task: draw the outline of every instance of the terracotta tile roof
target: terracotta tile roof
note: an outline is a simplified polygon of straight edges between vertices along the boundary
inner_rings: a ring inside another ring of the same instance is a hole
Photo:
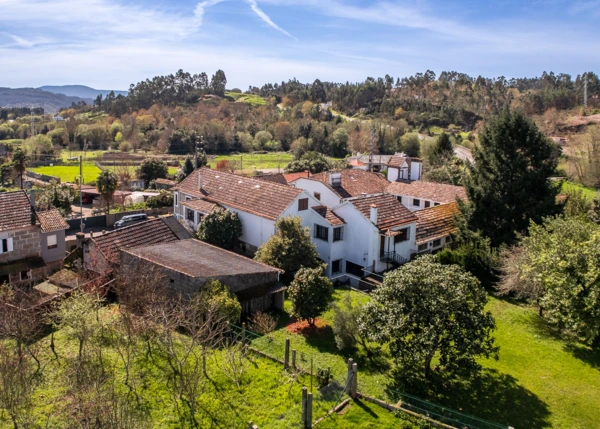
[[[288,183],[283,173],[275,173],[271,174],[265,174],[258,176],[256,176],[256,178],[264,181],[268,181],[281,184],[283,185],[287,185]]]
[[[466,192],[463,187],[430,182],[414,181],[409,183],[401,182],[394,182],[388,185],[386,192],[394,195],[409,196],[421,199],[425,199],[444,204],[447,203],[454,202],[457,197],[463,200],[467,200]]]
[[[314,211],[325,219],[332,225],[342,225],[346,222],[329,208],[321,205],[322,206],[317,206],[311,207]]]
[[[373,204],[377,207],[377,221],[376,226],[382,231],[402,225],[407,223],[416,222],[417,218],[414,213],[410,211],[399,202],[393,195],[387,194],[381,194],[372,196],[362,197],[349,200],[367,219],[370,219],[370,209]]]
[[[171,220],[166,220],[173,217],[166,218],[157,218],[105,233],[102,235],[97,235],[91,238],[96,244],[101,252],[106,256],[115,255],[120,249],[137,247],[161,243],[178,241],[182,239],[188,239],[193,237],[190,233],[184,234],[179,230],[175,230],[171,229]]]
[[[41,229],[43,233],[69,229],[69,226],[64,219],[60,212],[56,208],[51,210],[38,212],[37,215],[41,225]]]
[[[354,166],[364,166],[367,165],[358,159],[354,159],[349,162],[349,165]]]
[[[289,186],[276,183],[214,170],[207,168],[202,168],[193,172],[177,186],[173,189],[195,197],[204,197],[222,205],[234,208],[272,220],[276,220],[296,199],[304,191]],[[198,175],[202,176],[202,190],[198,190]]]
[[[16,229],[31,226],[31,209],[29,199],[24,191],[20,190],[20,191],[0,193],[0,231]]]
[[[300,178],[305,178],[310,177],[310,172],[308,171],[304,171],[302,172],[288,173],[284,174],[284,178],[285,178],[288,184]]]
[[[176,217],[172,215],[167,215],[169,216],[164,216],[160,218],[171,230],[175,234],[179,240],[183,240],[193,238],[193,236],[183,225],[183,224],[178,221]]]
[[[166,243],[162,243],[153,245],[124,249],[124,252],[195,278],[230,276],[270,272],[274,273],[283,272],[278,269],[254,260],[195,239]]]
[[[158,178],[154,180],[154,182],[159,184],[173,186],[177,185],[177,182],[172,180],[160,178]]]
[[[417,245],[448,236],[452,233],[458,231],[453,221],[454,215],[460,213],[456,202],[453,203],[445,204],[414,212],[418,219],[417,222],[416,243]]]
[[[387,165],[389,167],[401,168],[405,161],[408,161],[408,159],[404,157],[398,156],[393,156],[388,160]]]
[[[213,211],[213,210],[217,205],[216,203],[209,201],[205,199],[192,199],[194,200],[183,201],[182,206],[207,214]]]
[[[363,170],[353,169],[340,170],[341,176],[341,186],[337,187],[330,186],[329,175],[332,172],[324,172],[313,175],[308,179],[313,180],[317,180],[325,184],[329,187],[342,198],[347,198],[360,196],[364,194],[376,194],[384,192],[389,183],[385,177],[379,173],[369,172]]]

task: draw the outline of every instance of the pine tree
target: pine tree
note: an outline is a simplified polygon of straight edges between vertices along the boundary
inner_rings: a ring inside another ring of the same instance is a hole
[[[517,233],[525,232],[531,220],[539,224],[543,217],[555,214],[559,208],[555,201],[559,190],[549,179],[556,171],[558,150],[555,145],[541,133],[535,124],[523,114],[517,111],[510,112],[506,107],[497,118],[487,124],[480,136],[481,147],[474,150],[474,165],[469,176],[465,179],[469,208],[464,205],[461,209],[466,218],[469,229],[473,231],[480,231],[491,240],[492,247],[514,242]]]
[[[194,170],[194,163],[192,158],[188,156],[185,160],[184,164],[182,168],[182,171],[185,177],[189,176]]]
[[[439,136],[433,149],[431,155],[430,164],[436,166],[440,166],[445,164],[449,162],[454,156],[454,147],[449,135],[444,132]]]

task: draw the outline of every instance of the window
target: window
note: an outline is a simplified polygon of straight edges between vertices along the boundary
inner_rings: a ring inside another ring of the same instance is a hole
[[[346,261],[346,273],[349,274],[362,278],[365,274],[363,270],[363,267],[357,264],[353,263],[349,261]]]
[[[328,228],[320,225],[315,225],[315,238],[317,238],[323,240],[328,241]]]
[[[187,220],[194,222],[195,212],[193,210],[187,209],[186,212],[186,216]]]
[[[321,197],[321,194],[317,192],[314,192],[314,197],[318,200],[320,201]]]
[[[55,235],[51,235],[47,236],[47,248],[50,249],[56,249],[57,247],[57,236]]]
[[[333,240],[334,242],[343,240],[343,227],[337,227],[333,229]]]
[[[0,240],[0,254],[5,253],[7,253],[13,251],[13,242],[12,238],[5,238]]]
[[[30,280],[31,278],[31,271],[22,271],[20,274],[20,280],[23,281]]]
[[[342,272],[342,260],[340,259],[341,260],[336,260],[332,262],[331,267],[331,274],[337,274]]]
[[[185,201],[191,200],[193,198],[189,196],[186,196],[185,199]]]
[[[424,207],[427,208],[429,208],[431,206],[431,202],[429,201],[425,201],[424,203]]]
[[[174,205],[177,206],[178,204],[178,192],[175,192],[174,195]]]
[[[418,247],[418,251],[421,252],[426,251],[428,247],[427,243],[423,243],[425,244],[420,244]]]
[[[398,196],[396,197],[398,201],[398,202],[402,203],[402,196]]]
[[[420,199],[413,199],[413,206],[420,206]]]
[[[394,236],[394,244],[395,244],[409,240],[410,236],[410,228],[405,228],[396,232],[398,233],[398,234]]]
[[[432,244],[434,248],[435,247],[439,247],[441,244],[441,239],[438,239],[434,240]]]
[[[434,206],[438,206],[441,204],[437,202],[436,203],[435,201]]]
[[[303,198],[298,200],[298,211],[303,211],[308,209],[308,198]]]

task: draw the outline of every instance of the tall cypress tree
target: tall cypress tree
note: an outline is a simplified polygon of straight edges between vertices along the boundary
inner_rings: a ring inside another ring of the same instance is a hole
[[[432,150],[430,164],[437,166],[444,165],[452,159],[454,155],[454,147],[449,135],[444,132],[438,138],[435,145]]]
[[[480,147],[473,152],[474,164],[465,182],[470,207],[463,206],[462,210],[466,217],[469,229],[473,231],[480,231],[491,240],[492,247],[514,242],[517,233],[526,231],[531,221],[540,222],[544,216],[556,214],[559,209],[555,199],[560,189],[549,180],[555,172],[558,160],[558,147],[542,134],[534,123],[520,112],[505,108],[499,115],[487,124],[480,136]]]

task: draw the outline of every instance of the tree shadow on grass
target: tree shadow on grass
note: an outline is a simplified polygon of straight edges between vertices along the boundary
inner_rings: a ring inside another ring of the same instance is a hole
[[[570,343],[565,345],[565,350],[569,352],[576,358],[588,364],[593,368],[600,369],[600,350],[596,348],[591,348],[587,346],[577,343]]]
[[[484,369],[479,373],[466,378],[447,379],[436,373],[429,382],[422,378],[413,378],[409,381],[405,380],[397,380],[395,386],[389,386],[386,393],[394,400],[404,399],[409,403],[415,406],[427,409],[428,404],[402,397],[398,390],[426,400],[434,404],[451,408],[460,412],[497,423],[524,428],[539,429],[551,427],[549,420],[550,412],[547,404],[532,392],[518,384],[518,380],[511,376],[492,369]],[[440,413],[440,409],[433,407],[429,411]]]

